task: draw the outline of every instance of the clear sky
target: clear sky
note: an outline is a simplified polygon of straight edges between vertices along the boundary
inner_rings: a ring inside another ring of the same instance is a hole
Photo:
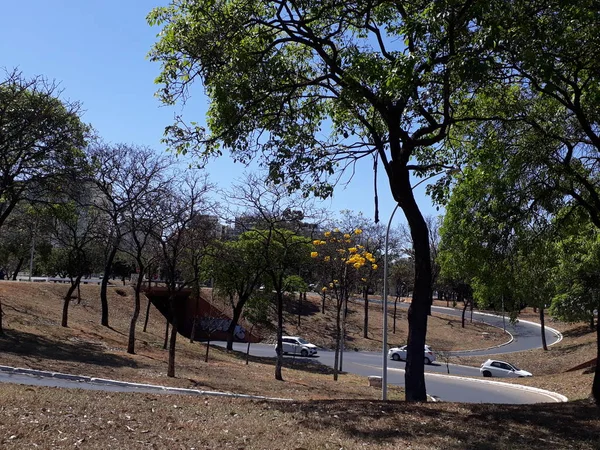
[[[154,96],[157,87],[153,80],[159,74],[160,65],[147,60],[145,56],[155,41],[158,30],[147,25],[145,17],[152,8],[167,3],[160,0],[31,0],[10,1],[4,0],[1,7],[0,46],[0,69],[20,68],[26,76],[41,75],[61,83],[64,98],[80,101],[85,111],[83,120],[93,126],[105,141],[146,145],[163,152],[166,148],[160,142],[165,126],[171,123],[173,116],[180,109],[163,107]],[[374,218],[372,163],[364,162],[348,185],[338,185],[333,198],[322,205],[335,213],[343,209],[361,211],[368,217]],[[231,182],[241,177],[245,169],[242,165],[233,163],[226,155],[211,162],[207,168],[212,181],[226,190]],[[208,101],[198,88],[184,110],[184,118],[203,123]],[[394,205],[385,174],[380,167],[379,195],[381,220],[386,223]],[[433,215],[438,214],[420,185],[415,191],[424,214]],[[396,221],[404,221],[402,215],[398,213]]]

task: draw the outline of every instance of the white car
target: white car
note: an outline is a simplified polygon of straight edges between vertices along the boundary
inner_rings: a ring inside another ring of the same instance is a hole
[[[388,352],[388,357],[396,361],[406,360],[407,356],[407,347],[405,344],[404,346],[391,348]],[[437,359],[434,353],[428,345],[425,345],[425,351],[424,364],[430,364]]]
[[[530,377],[533,375],[531,373],[520,369],[513,365],[503,361],[493,360],[489,359],[481,365],[480,372],[484,377]]]
[[[283,336],[282,339],[283,354],[288,354],[299,355],[304,357],[313,356],[317,354],[318,348],[316,345],[310,343],[304,339],[300,337],[294,336]]]

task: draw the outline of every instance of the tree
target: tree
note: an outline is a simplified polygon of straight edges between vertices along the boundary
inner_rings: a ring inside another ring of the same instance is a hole
[[[59,180],[80,170],[85,161],[83,150],[90,129],[80,121],[81,109],[79,103],[61,99],[61,93],[57,84],[41,77],[25,78],[17,69],[5,74],[5,78],[0,81],[0,157],[0,228],[19,202],[25,199],[36,201],[47,197],[46,193],[52,184],[60,184]]]
[[[178,2],[153,10],[148,17],[149,24],[162,26],[161,37],[150,52],[151,60],[162,62],[159,96],[168,105],[186,97],[192,82],[200,77],[211,101],[208,133],[196,123],[187,124],[181,120],[166,128],[168,142],[182,153],[198,150],[204,159],[228,149],[236,160],[247,162],[257,156],[269,171],[269,179],[324,197],[332,193],[329,176],[367,157],[382,165],[389,180],[392,197],[401,206],[411,229],[415,253],[415,287],[409,313],[409,347],[406,368],[406,397],[408,401],[426,401],[424,370],[424,348],[430,302],[431,274],[427,227],[413,195],[410,174],[429,175],[452,162],[436,153],[436,146],[446,139],[450,125],[458,120],[456,103],[468,101],[469,96],[458,94],[464,90],[474,90],[485,73],[487,53],[472,16],[486,5],[468,1],[369,2],[299,1],[231,0],[208,4],[204,2]]]
[[[225,295],[229,299],[232,310],[232,318],[228,329],[227,350],[233,350],[233,343],[235,335],[235,330],[246,304],[258,290],[260,286],[264,283],[265,271],[266,270],[262,256],[261,242],[254,232],[249,231],[240,235],[237,240],[216,243],[209,262],[217,291]]]
[[[327,285],[323,287],[323,292],[328,293],[334,301],[336,308],[336,316],[334,368],[334,380],[338,380],[338,373],[341,369],[343,356],[343,348],[345,336],[345,322],[348,298],[352,289],[357,283],[358,271],[368,264],[373,271],[378,269],[374,256],[362,245],[355,243],[356,237],[361,235],[362,229],[356,229],[345,233],[336,228],[331,231],[325,231],[323,239],[313,240],[314,251],[310,253],[312,258],[322,262],[324,276],[327,281]]]
[[[167,307],[167,324],[165,336],[165,344],[168,336],[169,352],[169,359],[167,376],[175,377],[175,359],[178,324],[176,297],[181,290],[195,281],[191,278],[182,279],[182,262],[185,249],[185,241],[187,232],[197,218],[210,210],[208,206],[207,195],[212,187],[208,182],[207,178],[195,176],[196,174],[189,173],[185,178],[171,181],[171,190],[162,191],[162,197],[158,200],[157,217],[157,225],[154,229],[154,236],[161,248],[161,263],[163,275],[168,292]],[[169,322],[171,326],[170,338],[168,334]]]

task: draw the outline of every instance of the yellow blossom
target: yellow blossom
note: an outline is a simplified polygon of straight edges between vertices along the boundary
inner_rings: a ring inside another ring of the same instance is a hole
[[[344,233],[344,238],[346,239],[350,239],[351,235],[350,237],[350,234],[346,233],[345,235]]]
[[[337,284],[339,282],[337,281],[339,280],[335,279],[332,281]]]
[[[351,253],[355,253],[357,252],[357,248],[356,247],[352,247],[347,250]]]
[[[325,256],[324,259],[325,262],[329,262],[330,260],[330,256]]]
[[[373,270],[377,270],[378,266],[377,264],[372,264],[372,268]]]
[[[314,245],[316,246],[321,245],[321,241],[319,240],[314,240],[313,242],[313,246]]]
[[[346,244],[347,243],[351,243],[351,240],[349,239],[345,239]]]
[[[327,242],[322,240],[318,242],[320,242],[320,245],[325,245],[326,243]]]
[[[357,229],[354,230],[354,232],[357,236],[358,235],[362,233],[362,230],[357,228]]]
[[[340,229],[339,231],[339,228],[336,228],[333,230],[335,233],[339,233]]]
[[[333,283],[329,283],[329,287],[332,288],[334,287],[334,284]]]
[[[315,252],[311,252],[311,257],[314,258],[318,257],[318,252],[314,251]]]
[[[358,269],[363,266],[362,265],[362,264],[358,262],[354,264],[353,263],[354,268]]]
[[[331,234],[331,232],[329,231],[325,232],[324,235],[325,237],[329,237]]]
[[[363,277],[363,278],[360,279],[364,282],[368,281],[367,280],[367,279]]]
[[[321,290],[323,292],[327,291],[327,287],[323,286]]]

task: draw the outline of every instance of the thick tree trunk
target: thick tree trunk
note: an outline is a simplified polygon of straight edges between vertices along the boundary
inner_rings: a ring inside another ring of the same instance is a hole
[[[395,200],[398,202],[404,213],[409,226],[414,249],[415,280],[411,304],[408,310],[408,338],[407,359],[405,367],[405,394],[407,402],[423,402],[427,401],[424,371],[424,348],[426,341],[428,315],[431,311],[432,272],[430,255],[429,236],[427,225],[415,200],[410,182],[410,171],[396,159],[390,175],[390,183]]]
[[[140,295],[143,281],[142,277],[140,276],[137,281],[135,289],[135,300],[134,311],[131,319],[129,332],[128,343],[128,347],[127,352],[131,354],[135,354],[135,330],[140,311],[141,305]],[[143,273],[142,271],[139,272]]]
[[[17,280],[18,274],[24,262],[24,258],[22,256],[19,260],[17,265],[13,273],[12,280],[15,281]]]
[[[282,339],[283,329],[283,296],[281,292],[277,292],[277,335],[276,354],[275,379],[279,381],[283,381],[282,373],[283,357]]]
[[[61,326],[64,327],[68,327],[68,310],[71,297],[73,293],[79,284],[79,283],[83,275],[79,275],[74,282],[72,282],[70,287],[67,293],[64,298]]]
[[[365,286],[363,295],[364,307],[364,316],[363,333],[363,337],[367,339],[368,339],[368,333],[369,311],[369,303],[368,290],[368,286]]]
[[[170,340],[169,345],[169,357],[167,377],[175,377],[175,358],[176,342],[178,325],[177,322],[176,314],[173,313],[171,332]]]
[[[100,294],[101,300],[101,325],[108,327],[109,325],[109,314],[108,309],[107,290],[109,277],[111,269],[117,250],[117,244],[111,250],[106,261],[104,269],[104,274],[101,285],[101,290]]]
[[[539,315],[541,327],[541,332],[542,346],[545,351],[549,350],[548,349],[545,332],[545,319],[544,308],[540,306],[539,311]]]
[[[597,347],[597,356],[594,376],[592,388],[592,395],[597,405],[600,406],[600,320],[597,320],[596,323]]]
[[[227,347],[226,345],[227,350],[232,351],[233,349],[233,344],[235,337],[235,330],[238,324],[242,311],[243,307],[246,302],[246,298],[240,299],[236,305],[233,310],[232,318],[227,331]]]

